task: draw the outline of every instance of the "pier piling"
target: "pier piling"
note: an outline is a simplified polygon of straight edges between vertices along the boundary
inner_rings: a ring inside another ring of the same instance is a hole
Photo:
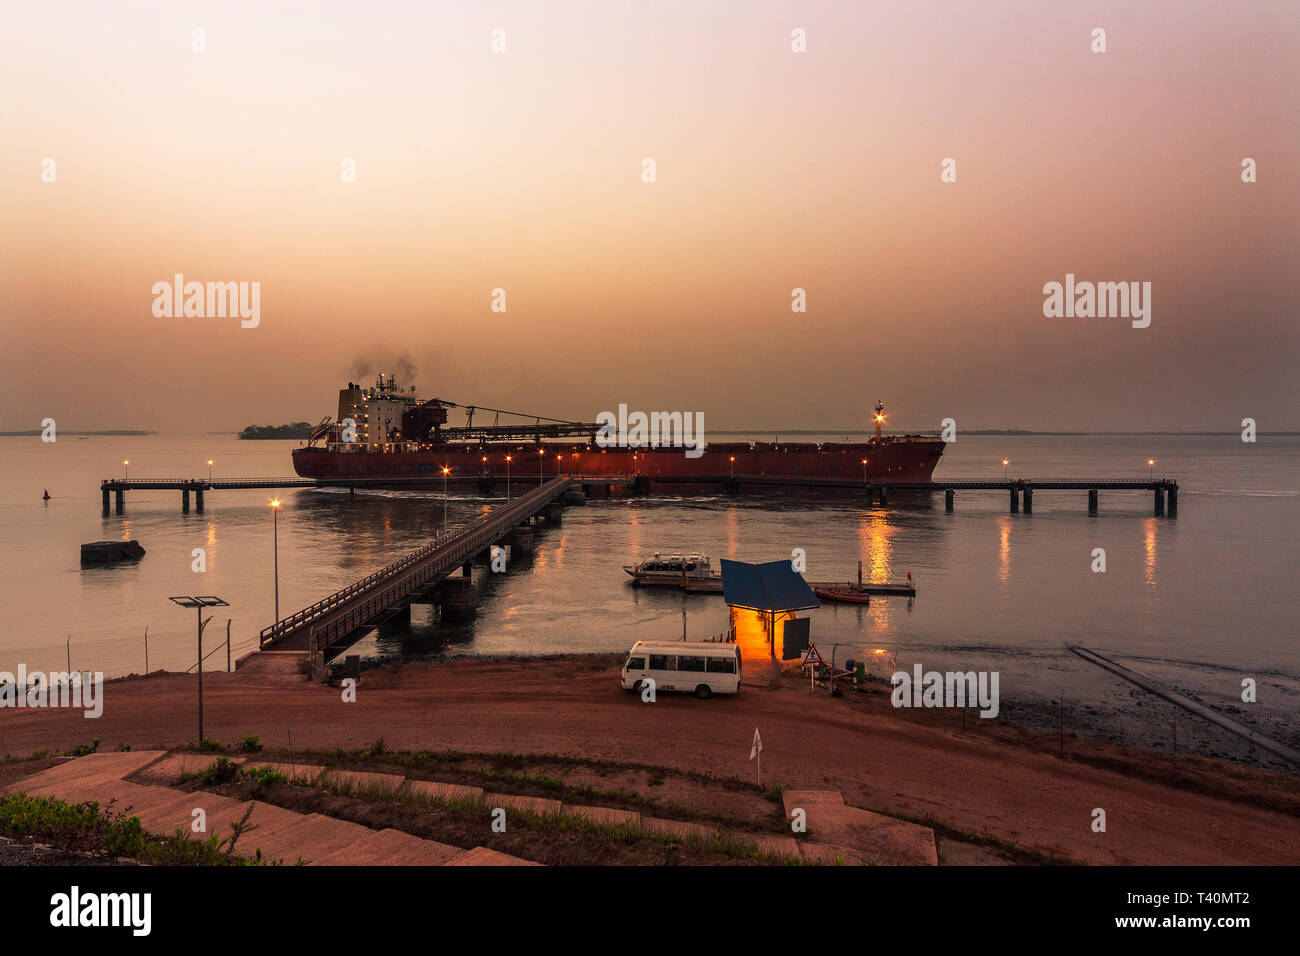
[[[190,496],[188,487],[181,489],[182,501],[182,514],[188,514],[190,510]]]
[[[1154,515],[1157,517],[1163,516],[1165,512],[1164,490],[1158,486],[1154,491]]]
[[[204,511],[204,493],[203,488],[199,487],[195,489],[195,509],[198,514],[202,514]]]
[[[1015,514],[1019,513],[1019,493],[1017,488],[1013,486],[1010,489],[1010,513]]]
[[[880,485],[880,503],[882,507],[886,507],[888,504],[888,485]]]
[[[109,491],[107,487],[102,489],[102,514],[106,517],[110,515],[110,506]]]
[[[1088,512],[1091,516],[1097,514],[1098,508],[1098,489],[1090,489],[1088,493]]]
[[[476,588],[469,579],[451,577],[443,581],[437,590],[440,600],[442,620],[464,620],[474,617],[476,613]]]
[[[1168,500],[1167,517],[1176,517],[1177,513],[1177,496],[1178,490],[1176,485],[1170,485],[1167,490]]]
[[[117,515],[122,515],[124,512],[124,490],[120,489],[115,491],[115,511]]]
[[[513,529],[509,537],[508,542],[513,552],[522,553],[532,552],[533,546],[533,529],[527,525],[520,525]]]
[[[1033,500],[1032,496],[1033,492],[1031,487],[1026,485],[1023,490],[1024,505],[1023,510],[1025,514],[1032,514],[1032,504]]]
[[[954,510],[954,503],[955,493],[953,489],[950,488],[945,490],[945,511],[951,514]]]

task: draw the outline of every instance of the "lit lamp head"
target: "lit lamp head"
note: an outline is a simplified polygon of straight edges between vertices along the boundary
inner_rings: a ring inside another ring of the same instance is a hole
[[[274,499],[270,502],[270,507],[273,509],[277,509],[282,505],[278,498]]]

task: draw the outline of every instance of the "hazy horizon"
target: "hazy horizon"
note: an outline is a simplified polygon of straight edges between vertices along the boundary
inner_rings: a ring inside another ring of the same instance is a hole
[[[0,43],[5,137],[0,143],[4,408],[0,430],[136,428],[188,434],[332,415],[342,385],[407,365],[421,395],[579,420],[614,407],[700,411],[715,432],[837,420],[865,433],[871,404],[883,398],[892,430],[940,428],[1110,432],[1234,431],[1247,416],[1266,434],[1298,429],[1300,195],[1293,175],[1300,159],[1300,7],[1291,2],[1043,5],[1013,0],[979,6],[940,1],[869,10],[848,2],[574,3],[558,9],[497,2],[466,10],[393,3],[276,10],[257,4],[10,5]],[[178,273],[195,282],[260,282],[260,325],[242,329],[238,318],[155,318],[153,285]],[[1043,285],[1077,280],[1151,282],[1151,326],[1134,329],[1125,318],[1045,318]],[[1092,28],[1107,29],[1107,53],[1090,50]],[[1258,162],[1258,182],[1242,183],[1242,158]],[[792,289],[806,289],[807,313],[791,313]],[[956,159],[957,182],[940,182],[940,162]],[[792,29],[807,31],[807,53],[791,52]],[[507,290],[507,313],[490,311],[496,288]],[[656,182],[641,181],[644,157],[656,160]],[[356,183],[341,179],[344,159],[356,160]],[[41,181],[44,159],[56,160],[56,181]],[[506,52],[491,52],[495,28],[505,30]],[[192,52],[193,29],[204,29],[206,52]]]

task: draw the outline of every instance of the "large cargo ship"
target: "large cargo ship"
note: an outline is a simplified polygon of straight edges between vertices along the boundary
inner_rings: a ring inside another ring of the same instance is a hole
[[[562,474],[602,477],[645,477],[661,482],[756,476],[863,480],[870,483],[929,481],[946,445],[937,437],[883,434],[884,405],[877,402],[874,417],[875,434],[863,440],[828,443],[776,441],[768,442],[710,442],[688,454],[681,446],[620,447],[601,437],[599,423],[564,421],[435,399],[421,400],[381,375],[373,387],[351,383],[339,392],[338,417],[325,419],[314,429],[305,447],[293,451],[293,464],[299,476],[329,480],[437,477],[445,473],[457,477],[504,477],[508,471],[519,477]],[[462,408],[468,417],[465,426],[447,427],[449,408]],[[494,414],[493,424],[473,424],[475,412]],[[502,416],[522,421],[502,424]]]

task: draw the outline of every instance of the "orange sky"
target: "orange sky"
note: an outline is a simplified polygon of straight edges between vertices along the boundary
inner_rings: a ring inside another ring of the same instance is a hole
[[[581,419],[614,408],[702,410],[711,427],[865,427],[867,405],[883,397],[897,426],[936,428],[948,416],[964,427],[1235,430],[1248,415],[1264,430],[1297,429],[1297,300],[1300,6],[1292,2],[1096,4],[918,2],[867,10],[860,3],[652,2],[608,4],[228,4],[12,5],[0,43],[0,301],[4,428],[143,428],[194,432],[323,417],[363,357],[382,367],[409,355],[423,395]],[[1152,282],[1152,326],[1138,331],[1121,319],[1045,319],[1041,286],[1070,272],[1080,279]],[[261,282],[261,325],[242,330],[237,319],[154,318],[152,286],[178,272],[193,280]],[[791,314],[792,288],[807,289],[808,313]],[[942,158],[956,158],[958,182],[940,183]],[[1090,52],[1090,31],[1107,28],[1107,53]],[[1259,182],[1240,182],[1245,156],[1258,160]],[[792,28],[807,30],[808,53],[790,51]],[[341,182],[342,158],[356,158],[358,182]],[[507,289],[508,313],[489,311],[496,287]],[[656,159],[657,182],[641,182],[641,158]],[[506,30],[506,53],[489,52],[494,27]],[[207,53],[191,52],[193,28],[206,29]],[[56,182],[40,181],[45,157],[56,160]]]

